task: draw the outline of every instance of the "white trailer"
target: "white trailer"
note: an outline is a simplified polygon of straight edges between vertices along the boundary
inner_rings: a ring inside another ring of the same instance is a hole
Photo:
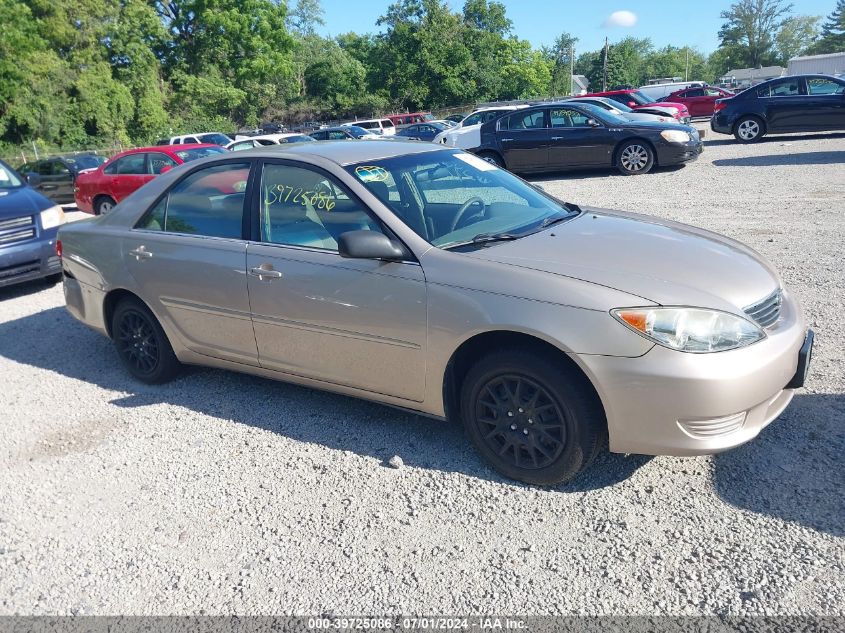
[[[788,65],[788,75],[803,74],[820,74],[837,75],[845,73],[845,51],[842,52],[819,55],[796,57],[789,60]]]

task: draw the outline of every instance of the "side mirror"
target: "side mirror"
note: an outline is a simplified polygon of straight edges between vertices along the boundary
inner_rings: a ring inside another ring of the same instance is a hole
[[[40,175],[35,173],[30,173],[25,176],[27,181],[30,186],[36,187],[42,184],[42,179]]]
[[[595,119],[591,118],[586,121],[587,125],[594,128],[599,127],[601,127],[601,124]]]
[[[627,104],[629,107],[634,108],[636,107],[637,103],[634,101],[629,101]]]
[[[338,249],[341,257],[359,259],[379,259],[391,261],[404,259],[406,254],[404,248],[378,231],[362,230],[355,230],[342,233],[338,239]]]
[[[168,172],[174,168],[170,165],[166,165],[162,167],[159,173],[160,175]]]

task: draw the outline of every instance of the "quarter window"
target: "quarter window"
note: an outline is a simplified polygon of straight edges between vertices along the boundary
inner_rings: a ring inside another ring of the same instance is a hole
[[[306,247],[337,251],[337,240],[342,233],[354,230],[366,230],[381,231],[379,223],[333,179],[310,169],[278,164],[267,164],[264,168],[261,181],[260,196],[261,230],[262,241],[275,244]]]
[[[168,193],[139,223],[138,228],[185,234],[238,239],[242,238],[242,229],[245,195],[250,168],[249,163],[228,163],[204,168],[191,174],[176,184]]]

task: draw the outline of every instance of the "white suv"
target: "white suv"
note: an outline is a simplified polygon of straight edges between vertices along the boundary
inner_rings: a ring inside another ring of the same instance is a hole
[[[527,107],[527,105],[512,105],[483,108],[476,110],[461,121],[456,127],[442,131],[434,137],[433,142],[467,150],[475,148],[481,144],[480,129],[482,124],[504,113]]]

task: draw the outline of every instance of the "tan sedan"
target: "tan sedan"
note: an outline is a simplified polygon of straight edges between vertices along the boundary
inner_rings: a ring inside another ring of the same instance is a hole
[[[743,244],[693,227],[622,212],[582,208],[555,199],[513,175],[464,152],[427,143],[374,141],[367,143],[322,142],[215,157],[179,167],[138,190],[107,215],[63,227],[60,232],[66,302],[73,316],[111,338],[125,367],[139,380],[155,384],[173,378],[182,362],[224,368],[348,394],[440,417],[460,418],[478,451],[503,474],[530,483],[550,484],[570,479],[587,465],[608,438],[611,452],[688,455],[718,452],[750,440],[781,413],[804,380],[812,343],[798,306],[770,264]]]

